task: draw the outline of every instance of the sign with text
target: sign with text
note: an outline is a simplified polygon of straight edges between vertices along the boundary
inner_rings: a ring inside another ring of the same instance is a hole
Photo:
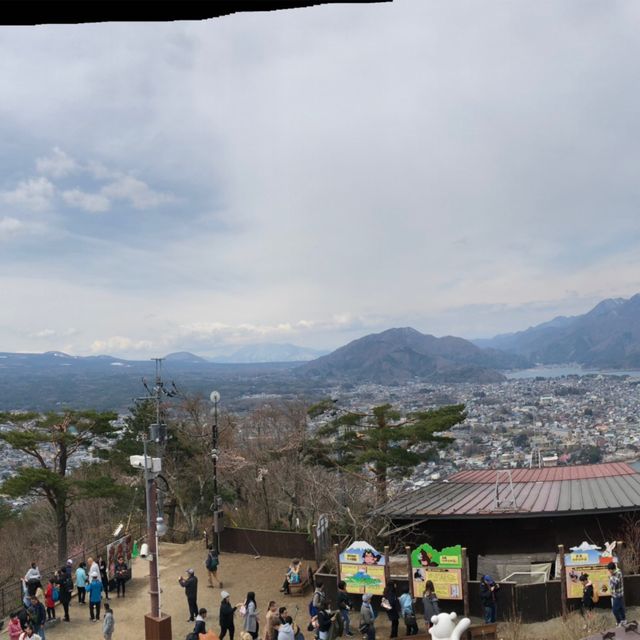
[[[613,545],[608,545],[605,551],[598,549],[583,549],[577,548],[564,555],[567,592],[567,598],[583,598],[583,584],[580,580],[581,574],[587,574],[594,588],[594,592],[598,593],[600,597],[609,596],[609,574],[607,567],[609,562],[619,562],[612,552]]]
[[[373,595],[382,595],[386,584],[385,567],[385,556],[379,553],[368,543],[361,541],[356,541],[339,555],[341,579],[345,581],[347,593],[360,594],[369,593]]]
[[[433,584],[435,592],[439,599],[450,600],[463,600],[462,581],[462,572],[463,562],[461,545],[447,547],[439,551],[425,543],[413,550],[411,556],[413,591],[415,597],[422,597],[425,589],[426,582],[430,580]]]

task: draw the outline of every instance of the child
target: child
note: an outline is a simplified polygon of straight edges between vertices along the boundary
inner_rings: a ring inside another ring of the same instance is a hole
[[[7,628],[9,640],[18,640],[23,630],[20,620],[16,611],[10,614],[10,620],[9,624]]]
[[[115,624],[113,612],[109,603],[105,603],[104,608],[103,633],[104,640],[112,640],[112,635],[114,630]]]
[[[47,620],[55,619],[56,617],[55,609],[54,590],[56,587],[55,582],[56,578],[50,578],[45,591],[45,604],[46,608]]]

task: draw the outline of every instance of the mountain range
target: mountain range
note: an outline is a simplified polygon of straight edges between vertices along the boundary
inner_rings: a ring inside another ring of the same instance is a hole
[[[499,335],[493,338],[473,341],[478,347],[498,349],[541,364],[557,364],[576,363],[586,367],[597,368],[624,369],[640,368],[640,293],[628,299],[614,298],[603,300],[587,313],[576,316],[560,316],[546,322],[519,332]]]
[[[401,383],[416,378],[434,382],[498,382],[506,379],[499,369],[526,368],[530,361],[520,356],[506,353],[490,348],[481,348],[462,338],[447,336],[440,338],[424,334],[412,328],[394,328],[375,334],[371,334],[353,341],[331,353],[299,367],[296,371],[311,377],[324,379],[347,380],[352,382]]]

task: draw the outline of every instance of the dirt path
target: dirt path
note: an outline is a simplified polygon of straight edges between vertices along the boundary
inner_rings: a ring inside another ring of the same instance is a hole
[[[184,591],[178,584],[178,577],[185,574],[187,568],[193,568],[199,580],[198,589],[198,606],[208,609],[208,626],[218,631],[218,615],[220,600],[220,588],[207,588],[206,570],[203,565],[206,554],[202,541],[184,545],[162,543],[160,553],[161,609],[172,617],[173,639],[182,640],[193,628],[193,624],[188,622],[188,609]],[[261,627],[269,600],[276,600],[280,605],[288,606],[293,616],[299,607],[298,620],[307,623],[306,607],[311,594],[295,598],[285,596],[278,591],[288,563],[286,559],[263,557],[259,559],[239,554],[221,554],[218,574],[223,582],[223,588],[231,594],[231,600],[234,604],[244,599],[248,590],[256,591]],[[114,640],[140,640],[144,638],[144,614],[149,611],[148,581],[148,562],[137,558],[132,567],[133,579],[127,583],[126,597],[122,600],[112,596],[110,600],[116,621]],[[70,623],[59,622],[46,629],[46,640],[59,640],[75,638],[102,640],[102,623],[92,623],[89,619],[88,605],[79,605],[75,600],[70,607]],[[236,628],[241,625],[241,620],[237,617]]]

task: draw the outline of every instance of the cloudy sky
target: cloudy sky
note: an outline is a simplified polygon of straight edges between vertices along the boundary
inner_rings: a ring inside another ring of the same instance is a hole
[[[391,4],[330,6],[169,24],[115,24],[0,28],[0,351],[62,350],[81,355],[100,353],[145,358],[182,349],[210,356],[248,343],[287,342],[318,348],[333,348],[362,335],[394,326],[411,326],[429,333],[481,337],[523,328],[561,314],[582,313],[604,298],[640,292],[640,89],[640,4],[630,1],[504,2],[397,0]]]

